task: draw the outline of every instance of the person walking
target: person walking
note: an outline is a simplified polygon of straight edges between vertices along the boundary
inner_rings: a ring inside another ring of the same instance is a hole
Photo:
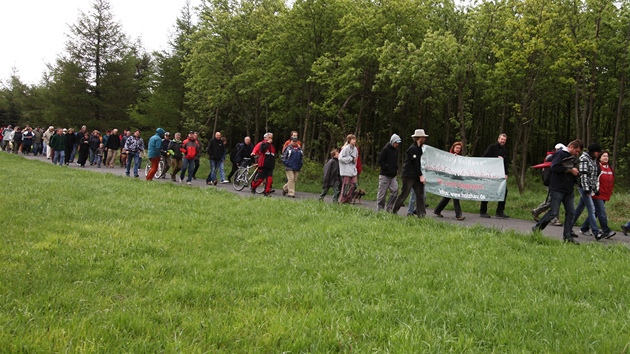
[[[333,203],[338,203],[340,194],[341,179],[339,169],[339,150],[335,149],[330,152],[330,159],[325,163],[323,171],[322,192],[319,199],[320,201],[324,201],[324,199],[330,189],[333,188]]]
[[[232,164],[232,169],[227,179],[230,181],[242,163],[244,158],[249,158],[253,150],[253,146],[251,142],[251,138],[249,136],[245,137],[243,142],[237,144],[230,155],[230,157]]]
[[[291,198],[295,198],[295,186],[301,169],[303,165],[303,153],[298,143],[297,137],[293,137],[290,145],[286,147],[282,155],[282,160],[285,166],[285,170],[287,179],[287,183],[283,187],[283,194]]]
[[[592,197],[594,203],[596,216],[600,224],[600,228],[602,232],[602,237],[609,239],[617,234],[609,228],[606,209],[606,202],[609,201],[613,192],[614,184],[614,173],[611,166],[609,164],[609,152],[604,150],[599,157],[599,169],[597,193]],[[587,220],[582,224],[582,228],[588,227]]]
[[[258,172],[257,179],[251,183],[251,191],[254,195],[257,187],[264,182],[265,182],[264,196],[268,197],[275,191],[272,189],[273,177],[273,171],[275,167],[276,150],[273,144],[273,134],[269,132],[264,135],[263,140],[255,146],[252,152],[252,156],[258,156]]]
[[[580,177],[578,181],[578,190],[580,197],[577,207],[575,209],[571,224],[571,227],[576,223],[585,207],[587,210],[587,219],[580,229],[582,235],[589,236],[594,236],[596,240],[600,240],[602,236],[598,227],[594,201],[593,198],[598,192],[597,188],[599,171],[597,160],[601,153],[602,149],[600,145],[596,143],[591,143],[586,152],[585,150],[579,158],[579,169]]]
[[[43,130],[39,127],[41,126],[36,126],[36,127],[33,131],[34,136],[33,139],[33,155],[36,156],[42,153],[42,142]]]
[[[396,178],[398,171],[398,147],[402,141],[398,134],[393,134],[390,138],[390,140],[381,151],[378,157],[378,163],[380,167],[380,171],[378,179],[377,204],[377,211],[387,210],[387,212],[391,212],[398,194],[398,182]],[[386,206],[386,197],[388,189],[390,193],[389,199]]]
[[[222,140],[222,136],[220,132],[216,132],[213,139],[211,139],[208,145],[207,152],[209,156],[210,171],[206,179],[206,184],[211,185],[217,185],[217,173],[219,169],[222,160],[225,153],[225,147]]]
[[[553,155],[551,167],[551,178],[549,188],[550,192],[551,204],[549,211],[546,212],[532,228],[533,232],[544,230],[551,220],[559,215],[560,204],[563,204],[565,211],[565,222],[563,226],[563,240],[568,243],[579,244],[573,236],[571,220],[573,220],[574,206],[574,189],[579,173],[577,166],[577,156],[579,156],[583,148],[583,144],[579,138],[569,143],[566,150],[562,149],[556,151]]]
[[[49,128],[42,134],[43,146],[43,154],[47,156],[46,157],[47,159],[51,159],[52,151],[49,149],[50,141],[54,133],[54,128],[53,126],[49,126]]]
[[[504,170],[506,181],[508,178],[509,164],[510,164],[508,151],[506,146],[507,138],[506,134],[502,133],[499,136],[496,143],[489,145],[482,157],[494,157],[503,159]],[[508,192],[506,184],[505,196],[503,201],[498,202],[495,216],[499,218],[509,218],[509,216],[504,213]],[[482,201],[480,207],[480,217],[485,218],[490,218],[490,216],[487,212],[488,206],[488,201]]]
[[[63,166],[65,162],[65,140],[66,138],[61,128],[59,128],[56,133],[51,137],[50,142],[50,147],[54,153],[52,160],[54,165],[58,163],[61,166]]]
[[[186,172],[188,172],[187,185],[192,185],[192,180],[194,173],[195,164],[195,160],[198,154],[199,146],[195,136],[195,132],[190,131],[188,137],[182,144],[180,150],[183,154],[183,160],[181,173],[180,177],[180,181],[183,181],[185,176]]]
[[[342,149],[339,156],[339,163],[340,175],[342,179],[341,194],[340,203],[350,203],[353,198],[353,194],[356,189],[358,172],[357,171],[358,150],[356,147],[356,135],[351,134],[346,137],[346,143]]]
[[[74,161],[71,160],[72,156],[72,153],[75,148],[78,139],[76,134],[75,133],[73,128],[69,128],[66,134],[65,154],[66,160],[65,164],[68,165]]]
[[[106,147],[108,152],[106,160],[105,165],[110,168],[114,168],[118,154],[118,152],[121,146],[121,140],[118,134],[118,129],[113,129],[107,141]]]
[[[444,217],[441,213],[443,209],[444,209],[451,199],[449,198],[443,197],[440,201],[436,207],[433,212],[437,217]],[[462,214],[460,203],[459,199],[453,199],[453,203],[455,211],[456,220],[462,221],[466,219]],[[451,147],[449,152],[456,155],[460,156],[463,148],[463,143],[459,141],[454,143]]]
[[[164,169],[161,178],[165,179],[167,171],[169,171],[170,167],[172,163],[172,156],[173,154],[171,150],[170,151],[171,141],[170,132],[165,132],[164,137],[161,142],[161,155],[164,162]]]
[[[422,146],[428,136],[423,129],[416,129],[413,135],[411,136],[414,140],[413,144],[407,149],[402,174],[402,188],[400,193],[396,199],[392,212],[393,214],[397,214],[399,210],[413,188],[416,195],[416,212],[419,219],[426,215],[425,205],[421,197],[424,195],[424,185],[426,181],[421,169]]]
[[[11,141],[13,134],[13,130],[11,125],[8,125],[2,132],[2,150],[9,152],[9,146],[10,146],[9,142]]]
[[[550,207],[550,198],[548,184],[549,186],[551,172],[550,171],[550,167],[552,157],[554,152],[560,149],[566,149],[565,145],[561,143],[556,144],[553,152],[548,152],[543,162],[549,164],[549,166],[542,169],[543,183],[546,187],[548,192],[545,201],[540,204],[535,208],[531,210],[534,221],[538,221],[541,214],[547,211]],[[562,226],[562,224],[557,217],[551,221],[551,225],[558,226]]]
[[[180,132],[175,132],[174,139],[169,142],[168,150],[172,157],[171,162],[172,169],[171,174],[171,180],[176,183],[176,177],[178,173],[182,168],[182,164],[183,154],[181,150],[182,145],[181,136]]]
[[[124,148],[127,153],[126,176],[130,176],[130,172],[132,160],[134,164],[133,173],[135,178],[139,178],[139,170],[142,160],[141,154],[144,152],[144,142],[140,135],[140,130],[135,130],[134,134],[126,140]]]
[[[165,132],[163,128],[158,127],[155,134],[149,139],[148,148],[148,157],[151,164],[151,168],[146,176],[146,181],[151,181],[155,175],[158,169],[161,156],[162,152],[162,140],[164,137]]]
[[[85,167],[86,162],[87,162],[89,155],[89,137],[90,139],[89,133],[85,132],[81,137],[79,140],[78,147],[77,146],[78,152],[78,157],[77,164],[82,167]]]

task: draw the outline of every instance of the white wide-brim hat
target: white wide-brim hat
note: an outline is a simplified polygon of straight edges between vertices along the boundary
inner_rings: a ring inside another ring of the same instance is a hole
[[[428,137],[428,135],[426,135],[424,129],[416,129],[414,133],[411,137],[413,138],[424,137]]]

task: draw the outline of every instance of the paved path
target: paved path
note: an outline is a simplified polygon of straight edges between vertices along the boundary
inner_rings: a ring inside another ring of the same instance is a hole
[[[531,229],[534,224],[533,220],[524,220],[512,218],[508,219],[501,219],[493,217],[489,219],[481,218],[478,214],[468,213],[462,213],[467,218],[463,221],[456,221],[454,212],[449,210],[443,211],[444,218],[435,217],[431,208],[427,208],[427,216],[441,222],[448,222],[456,225],[467,226],[480,225],[501,230],[512,230],[525,234],[531,234]],[[202,178],[192,181],[192,186],[222,189],[243,196],[251,196],[250,188],[246,188],[242,191],[235,191],[231,184],[219,184],[215,187],[207,186],[205,180],[205,176]],[[83,169],[74,162],[68,167],[103,173],[110,173],[116,175],[125,176],[125,169],[118,166],[113,168],[99,167],[86,165]],[[543,235],[558,240],[562,240],[562,227],[549,225],[546,229],[542,231]],[[616,230],[618,234],[609,240],[603,239],[599,243],[610,243],[621,242],[626,244],[630,244],[630,237],[624,236],[622,232]],[[296,198],[293,200],[308,199],[316,199],[320,196],[316,194],[303,192],[296,192]],[[364,200],[360,206],[374,210],[376,210],[376,201]],[[51,162],[41,155],[36,157],[30,156],[24,156],[25,158],[49,163]],[[596,242],[595,238],[579,235],[578,242]],[[402,216],[406,215],[407,207],[402,207],[398,213]],[[164,179],[153,180],[166,183],[174,183],[169,178]],[[281,193],[276,192],[271,196],[275,198],[283,198]],[[331,192],[326,199],[327,203],[331,201]],[[144,179],[144,169],[140,174],[139,178]],[[277,183],[276,188],[280,192],[281,183]],[[579,229],[574,227],[574,230]]]

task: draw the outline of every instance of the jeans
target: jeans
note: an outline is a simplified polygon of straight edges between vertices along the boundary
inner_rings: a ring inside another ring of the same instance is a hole
[[[211,159],[209,160],[210,164],[210,171],[208,176],[206,180],[207,183],[210,183],[216,180],[216,175],[219,168],[221,164],[221,160],[215,160]]]
[[[584,190],[579,186],[578,191],[580,195],[580,201],[575,209],[573,219],[565,219],[568,220],[572,220],[571,226],[573,226],[577,220],[580,216],[585,207],[586,207],[588,213],[586,221],[581,227],[581,231],[588,231],[588,227],[590,224],[590,228],[595,235],[599,233],[598,225],[597,224],[595,206],[592,198],[590,194],[586,195],[584,194]]]
[[[599,199],[592,199],[595,207],[595,211],[597,219],[598,219],[603,233],[606,234],[610,233],[611,230],[608,224],[606,209],[605,204],[605,200]],[[587,229],[588,225],[586,220],[582,225],[582,229]]]
[[[134,170],[133,168],[134,177],[138,177],[139,175],[139,168],[142,161],[142,159],[140,156],[139,152],[128,152],[127,162],[126,169],[126,175],[129,176],[130,174],[130,169],[132,161],[133,159],[134,163]],[[91,149],[90,152],[92,151]]]
[[[408,211],[407,214],[413,214],[416,209],[415,205],[416,199],[416,195],[414,190],[412,188],[410,195],[411,195],[408,207]],[[424,193],[423,196],[423,205],[426,205],[426,193]]]
[[[77,144],[74,144],[74,145],[71,152],[69,160],[69,162],[73,162],[76,155],[77,149]]]
[[[396,177],[392,177],[383,175],[378,176],[379,181],[377,195],[377,211],[380,211],[386,209],[387,212],[391,212],[398,194],[398,183]],[[389,191],[390,195],[389,199],[386,198],[387,191]],[[387,199],[387,205],[385,204]]]
[[[95,162],[95,158],[96,156],[95,154],[96,152],[97,151],[90,148],[89,151],[89,161],[92,166]],[[136,174],[137,176],[137,173]]]
[[[219,169],[221,180],[221,181],[225,181],[226,180],[224,159],[223,161],[222,159],[219,165]]]
[[[181,181],[183,181],[186,173],[186,171],[188,171],[188,175],[187,182],[191,182],[194,172],[195,165],[194,163],[195,159],[191,159],[183,158],[182,167],[180,178]]]
[[[63,150],[55,150],[54,153],[53,164],[57,164],[57,162],[60,166],[64,165],[65,161],[65,151]]]
[[[574,196],[573,191],[566,193],[551,190],[550,192],[551,203],[549,211],[536,223],[535,228],[542,230],[546,227],[553,218],[558,217],[559,213],[560,203],[562,203],[565,209],[565,221],[563,227],[563,239],[570,239],[574,238],[571,236],[573,224],[567,221],[569,220],[573,220],[574,214]]]
[[[42,146],[42,144],[40,143],[35,142],[34,144],[33,142],[33,153],[35,157],[38,153],[39,153]]]

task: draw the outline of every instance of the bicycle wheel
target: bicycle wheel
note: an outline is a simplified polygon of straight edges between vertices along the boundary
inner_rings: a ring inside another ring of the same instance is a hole
[[[234,177],[233,182],[233,188],[238,191],[240,191],[244,189],[247,184],[248,180],[247,179],[247,170],[245,169],[239,168]]]
[[[158,179],[162,178],[163,175],[165,171],[164,172],[164,167],[165,165],[163,160],[160,160],[158,166],[157,172],[156,173],[155,178]]]

